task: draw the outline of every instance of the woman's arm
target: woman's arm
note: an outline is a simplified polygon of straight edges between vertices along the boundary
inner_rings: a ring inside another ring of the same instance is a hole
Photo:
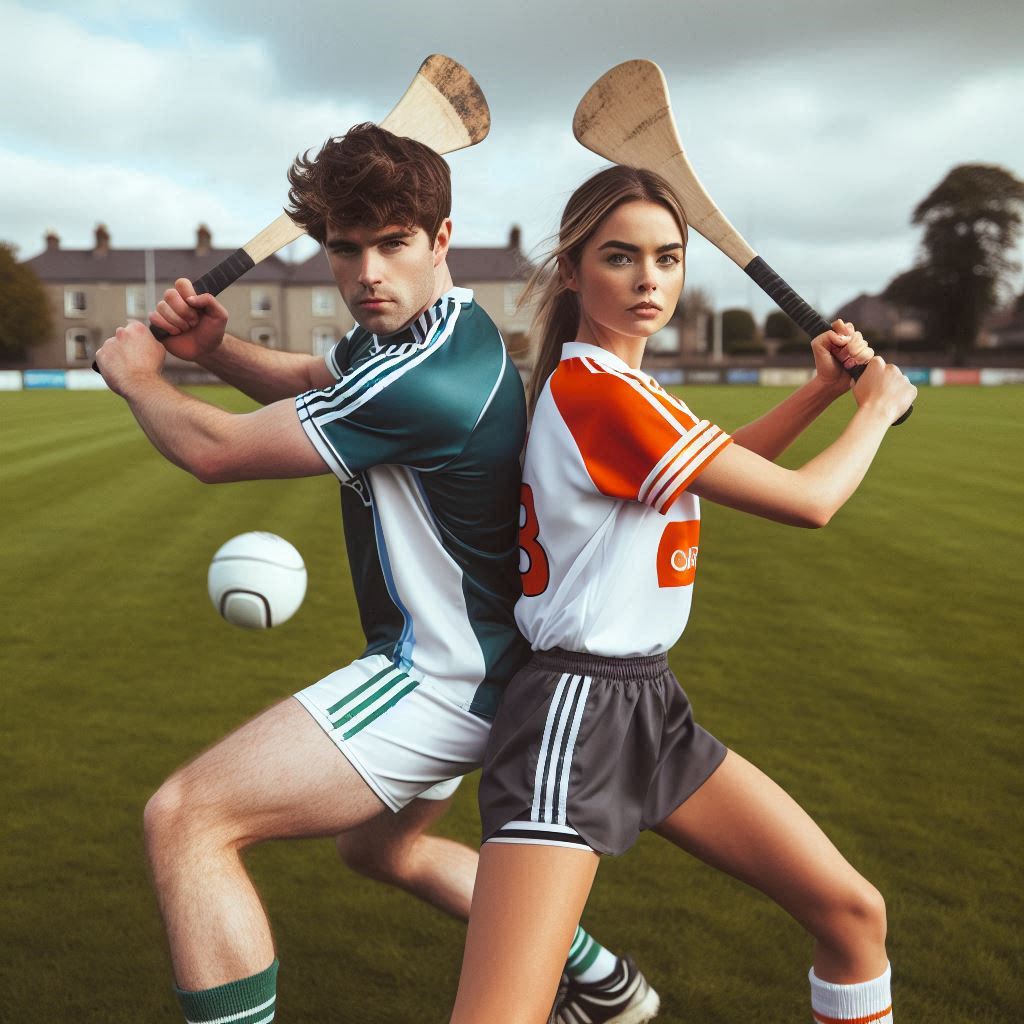
[[[854,326],[837,319],[830,331],[816,337],[811,344],[816,370],[815,377],[757,420],[734,431],[732,435],[735,443],[773,462],[834,401],[850,388],[851,380],[846,370],[858,364],[867,363],[874,354]]]
[[[734,444],[724,449],[690,486],[690,492],[714,502],[785,524],[812,528],[824,526],[859,486],[889,426],[914,401],[916,390],[897,367],[876,357],[871,360],[855,391],[858,408],[839,438],[797,471],[783,468],[745,447]]]

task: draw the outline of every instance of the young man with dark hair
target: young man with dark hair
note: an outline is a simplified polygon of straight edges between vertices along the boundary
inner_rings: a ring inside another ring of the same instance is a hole
[[[467,918],[476,865],[474,850],[423,832],[445,810],[462,774],[478,766],[501,689],[529,653],[511,615],[518,592],[517,549],[519,454],[526,426],[522,386],[496,328],[468,291],[453,286],[446,259],[451,233],[448,165],[427,147],[363,124],[290,169],[292,216],[325,246],[335,282],[358,325],[325,358],[268,350],[225,334],[228,314],[215,299],[180,279],[159,304],[151,320],[171,333],[162,346],[139,322],[118,329],[96,355],[107,384],[126,400],[144,432],[164,456],[206,483],[335,473],[340,481],[347,548],[367,647],[357,660],[262,713],[172,775],[151,799],[144,814],[147,848],[183,1011],[188,1021],[264,1024],[274,1018],[277,963],[265,911],[240,859],[243,849],[269,839],[336,835],[343,858],[366,873],[399,885],[457,917]],[[231,414],[186,395],[161,377],[165,350],[200,364],[265,405],[253,413]],[[580,930],[570,965],[585,978],[616,960]]]

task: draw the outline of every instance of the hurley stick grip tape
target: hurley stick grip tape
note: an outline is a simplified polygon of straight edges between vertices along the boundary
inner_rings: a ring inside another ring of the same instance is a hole
[[[239,248],[193,283],[196,294],[209,294],[215,296],[237,280],[255,266],[255,262],[244,248]],[[150,322],[149,328],[152,335],[159,341],[165,340],[171,334]],[[92,367],[94,371],[100,372],[97,365],[94,361]]]
[[[760,256],[756,256],[744,269],[748,275],[809,337],[813,338],[830,330],[832,326],[790,287]],[[856,381],[864,373],[864,366],[857,366],[846,372]],[[908,419],[913,410],[912,404],[892,425],[899,425]]]

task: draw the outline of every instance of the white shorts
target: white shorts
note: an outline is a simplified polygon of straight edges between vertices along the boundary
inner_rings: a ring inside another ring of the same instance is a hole
[[[371,655],[333,673],[295,695],[375,793],[394,812],[417,798],[443,800],[456,791],[462,775],[480,766],[490,729],[490,721],[473,713],[450,697],[450,683],[444,688],[414,669],[401,670],[385,655]]]

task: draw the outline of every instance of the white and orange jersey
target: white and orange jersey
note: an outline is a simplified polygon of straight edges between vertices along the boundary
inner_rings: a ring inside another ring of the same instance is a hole
[[[534,650],[559,648],[611,657],[643,656],[667,651],[681,635],[689,615],[699,547],[699,501],[686,488],[732,440],[723,430],[699,418],[646,374],[599,347],[575,341],[563,346],[561,361],[539,396],[526,449],[519,534],[523,594],[516,606],[516,621]]]

